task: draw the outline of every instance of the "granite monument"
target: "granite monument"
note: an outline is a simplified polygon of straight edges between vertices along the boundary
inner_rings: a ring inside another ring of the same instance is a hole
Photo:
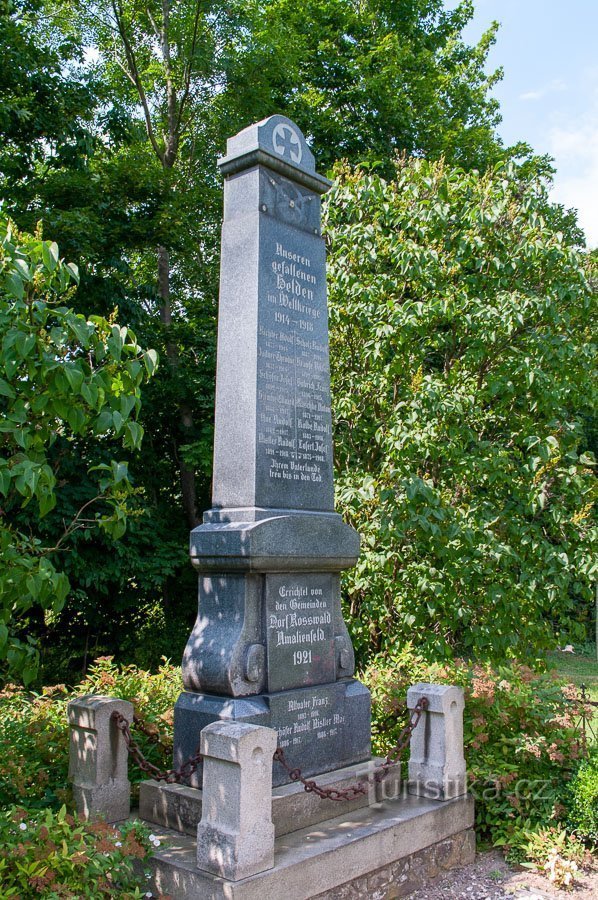
[[[242,722],[275,728],[288,761],[310,775],[331,771],[370,758],[370,699],[368,690],[354,678],[354,654],[340,606],[340,572],[356,563],[360,538],[334,511],[334,501],[325,251],[321,230],[320,199],[331,183],[316,172],[313,154],[297,125],[278,114],[247,128],[228,141],[226,156],[218,163],[225,178],[219,311],[213,489],[213,505],[191,536],[191,559],[199,574],[199,612],[183,658],[184,689],[175,706],[174,763],[176,767],[196,751],[201,729],[216,721]],[[275,763],[274,785],[286,783],[289,776]],[[189,783],[201,787],[200,770]]]

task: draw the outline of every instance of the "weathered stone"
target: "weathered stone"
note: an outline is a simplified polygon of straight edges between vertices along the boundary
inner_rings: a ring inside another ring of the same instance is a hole
[[[71,701],[68,706],[68,717],[70,728],[69,763],[69,778],[72,782],[73,795],[78,813],[85,819],[100,817],[110,823],[128,818],[130,811],[130,783],[128,779],[128,751],[122,734],[111,717],[113,712],[119,712],[131,724],[134,710],[133,705],[126,701],[98,695],[85,695]]]
[[[407,696],[408,709],[413,710],[420,698],[427,697],[429,705],[419,726],[415,728],[411,736],[409,771],[410,792],[437,800],[446,800],[466,794],[466,770],[463,752],[463,719],[464,699],[462,689],[454,686],[426,684],[419,683],[409,688]]]
[[[278,733],[278,743],[283,749],[290,766],[300,766],[305,775],[311,776],[367,760],[370,755],[370,692],[359,682],[352,679],[335,683],[239,699],[197,694],[189,692],[182,693],[176,702],[174,724],[178,740],[175,749],[175,767],[194,754],[198,745],[198,732],[214,721],[250,723],[276,729]],[[287,783],[289,779],[281,765],[276,762],[273,772],[273,782],[276,786]],[[200,787],[202,773],[201,765],[190,779],[191,786]]]
[[[236,882],[274,866],[274,828],[271,814],[272,770],[271,761],[276,745],[276,734],[273,730],[240,723],[215,723],[202,730],[201,751],[204,757],[204,773],[202,817],[197,829],[197,867]]]
[[[381,764],[382,760],[372,760],[365,764],[361,763],[318,776],[318,785],[339,790],[362,783],[368,788],[366,793],[348,801],[335,801],[333,807],[329,800],[321,798],[314,792],[306,793],[301,783],[291,783],[274,788],[272,795],[272,819],[277,837],[324,821],[333,816],[344,815],[354,810],[388,799],[399,799],[402,790],[406,791],[406,784],[401,783],[400,763],[393,766],[384,780],[379,784],[374,781],[374,769]],[[141,782],[139,800],[139,815],[145,821],[192,835],[196,835],[202,807],[202,790],[184,785],[161,783],[151,780]]]
[[[273,868],[238,882],[232,882],[198,871],[195,864],[195,848],[191,838],[155,828],[156,833],[165,837],[164,845],[156,853],[152,862],[155,893],[167,893],[179,900],[200,897],[204,900],[262,900],[269,897],[287,900],[337,900],[351,896],[368,897],[368,881],[382,869],[388,869],[388,896],[405,896],[421,885],[426,876],[426,860],[434,856],[436,843],[454,840],[463,830],[473,830],[473,801],[469,798],[460,798],[441,804],[427,799],[410,796],[403,800],[375,805],[278,838],[275,843],[275,864]],[[406,867],[407,881],[399,883],[394,874],[399,860],[409,861],[422,860],[422,867]],[[469,842],[460,842],[462,853],[458,860],[459,865],[472,861],[465,853],[473,845]]]

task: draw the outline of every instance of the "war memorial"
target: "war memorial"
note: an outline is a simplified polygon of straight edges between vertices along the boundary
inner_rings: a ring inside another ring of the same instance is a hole
[[[474,855],[473,801],[467,796],[462,731],[463,695],[457,687],[414,684],[406,698],[419,723],[412,731],[408,779],[401,780],[399,765],[371,759],[370,692],[354,677],[355,659],[340,600],[340,573],[357,562],[360,536],[334,511],[333,450],[324,239],[321,233],[320,203],[331,183],[317,172],[313,154],[299,128],[283,116],[273,116],[231,137],[220,165],[224,188],[212,507],[190,537],[191,560],[198,573],[198,615],[182,660],[183,689],[174,709],[174,769],[187,772],[184,783],[170,784],[150,779],[142,784],[138,814],[164,839],[153,861],[153,890],[176,898],[284,898],[288,900],[403,897],[443,869],[470,861]],[[114,729],[114,710],[130,722],[133,708],[121,700],[85,697],[71,704],[71,773],[77,806],[84,815],[102,814],[111,822],[128,816],[127,748]]]

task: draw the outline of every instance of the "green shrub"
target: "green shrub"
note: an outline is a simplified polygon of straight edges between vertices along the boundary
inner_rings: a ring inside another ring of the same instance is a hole
[[[68,741],[67,704],[74,697],[89,693],[105,694],[129,700],[134,703],[137,712],[160,743],[154,742],[139,732],[135,736],[145,755],[153,763],[167,768],[171,765],[172,709],[181,689],[180,670],[165,663],[153,674],[133,666],[117,667],[109,656],[96,660],[88,675],[70,692],[62,685],[44,689],[41,694],[30,693],[21,688],[8,685],[0,694],[0,807],[15,804],[25,805],[30,809],[50,807],[57,810],[63,803],[71,804],[67,775],[68,769]],[[130,778],[134,787],[146,777],[134,764],[130,765]]]
[[[0,411],[2,442],[0,453],[0,495],[3,501],[0,522],[0,669],[20,677],[29,686],[36,677],[40,656],[30,627],[32,610],[51,618],[60,613],[71,587],[61,563],[61,553],[70,548],[73,534],[99,529],[115,540],[125,532],[132,489],[127,463],[104,455],[107,447],[116,452],[139,448],[144,430],[138,421],[141,386],[156,368],[156,351],[143,351],[131,330],[96,315],[87,320],[69,307],[79,277],[76,265],[61,261],[57,244],[42,240],[40,228],[35,235],[22,233],[0,212]],[[63,458],[84,457],[91,491],[67,520],[61,519],[56,532],[49,536],[44,527],[68,484]],[[123,448],[106,442],[117,437]]]
[[[576,690],[545,676],[538,676],[525,666],[517,663],[495,668],[488,664],[476,665],[457,660],[443,665],[428,664],[409,647],[390,658],[375,660],[365,673],[365,679],[372,691],[373,711],[373,741],[375,752],[384,753],[394,744],[406,720],[405,697],[408,686],[416,681],[459,684],[465,690],[464,741],[470,789],[476,800],[476,827],[478,838],[490,841],[512,855],[526,842],[533,829],[555,826],[565,817],[566,785],[575,771],[582,751],[576,726]]]
[[[361,559],[343,578],[349,625],[359,660],[365,667],[379,651],[392,652],[412,637],[428,660],[464,656],[482,659],[541,659],[559,634],[582,641],[593,606],[597,539],[595,461],[587,446],[586,423],[596,410],[596,382],[587,376],[595,369],[596,298],[588,255],[579,250],[580,234],[560,208],[550,203],[547,182],[511,165],[467,173],[438,161],[399,159],[392,180],[342,166],[327,200],[324,226],[329,244],[330,329],[337,508],[362,536]]]
[[[144,874],[135,870],[133,860],[145,861],[149,853],[150,845],[147,829],[138,823],[129,823],[116,827],[103,823],[81,824],[67,813],[66,807],[62,806],[56,813],[51,810],[39,811],[35,814],[14,807],[0,814],[0,895],[3,899],[39,897],[102,898],[117,896],[123,900],[131,900],[143,897],[146,881]]]
[[[568,813],[567,824],[580,838],[594,843],[598,842],[598,748],[593,747],[587,759],[582,760],[575,774],[570,783],[567,795],[567,805]]]

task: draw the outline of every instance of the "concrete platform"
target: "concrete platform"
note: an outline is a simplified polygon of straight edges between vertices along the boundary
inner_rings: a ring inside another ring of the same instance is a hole
[[[175,900],[312,900],[317,897],[327,900],[362,897],[371,900],[386,897],[404,897],[414,888],[405,873],[416,859],[423,879],[443,868],[470,862],[476,849],[473,835],[474,807],[473,798],[465,797],[441,802],[411,796],[402,799],[378,803],[278,837],[275,844],[275,865],[272,869],[237,882],[229,882],[196,869],[196,844],[192,837],[158,826],[151,826],[164,843],[152,860],[154,893],[168,894]],[[426,870],[426,861],[430,862],[434,872]]]
[[[382,760],[374,759],[367,763],[360,763],[317,776],[316,781],[320,786],[340,790],[354,785],[360,781],[368,786],[367,793],[349,801],[334,801],[319,798],[315,793],[306,793],[301,783],[293,783],[274,788],[272,794],[272,817],[277,837],[353,811],[387,799],[400,798],[402,786],[407,794],[406,785],[401,784],[400,764],[393,765],[380,785],[374,782],[373,773]],[[160,783],[151,779],[140,784],[139,815],[144,821],[196,836],[202,808],[202,791],[185,785]]]

